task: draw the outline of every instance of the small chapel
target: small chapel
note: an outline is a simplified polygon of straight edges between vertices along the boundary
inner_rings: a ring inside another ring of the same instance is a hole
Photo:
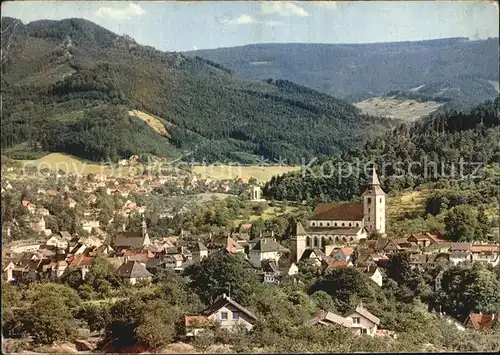
[[[307,226],[303,226],[299,221],[296,226],[295,234],[292,238],[292,256],[295,262],[299,261],[306,250],[311,249],[322,249],[325,244],[338,243],[357,243],[362,239],[366,239],[371,233],[377,232],[385,236],[386,206],[386,195],[380,186],[380,183],[375,169],[373,166],[370,180],[362,196],[364,202],[354,203],[321,203],[316,206],[313,216],[308,221]]]

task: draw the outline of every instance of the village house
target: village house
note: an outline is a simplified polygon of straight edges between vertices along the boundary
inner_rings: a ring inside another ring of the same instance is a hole
[[[316,248],[311,248],[306,250],[305,250],[302,256],[300,261],[307,261],[305,260],[311,261],[314,265],[318,266],[318,267],[322,265],[323,260],[329,260],[331,259],[324,254],[320,249]]]
[[[34,215],[29,217],[28,217],[27,221],[29,225],[30,228],[36,232],[47,235],[49,235],[52,233],[51,230],[47,229],[46,228],[45,220],[43,216],[40,216]]]
[[[153,275],[147,270],[145,266],[137,261],[127,261],[120,266],[117,271],[118,276],[128,283],[133,285],[139,282],[143,282],[150,283]]]
[[[75,200],[70,197],[66,198],[61,201],[62,205],[68,208],[75,208],[77,203]]]
[[[470,261],[471,255],[470,253],[466,252],[462,252],[456,251],[458,252],[450,252],[449,255],[449,261],[455,265],[459,264],[460,263]]]
[[[367,266],[365,267],[357,267],[359,271],[366,275],[369,278],[373,281],[380,287],[382,287],[383,283],[383,276],[381,271],[379,267],[377,266]]]
[[[93,259],[93,257],[83,255],[79,255],[69,256],[66,260],[67,264],[68,262],[68,267],[72,270],[78,270],[81,274],[82,281],[83,280],[85,280],[87,274],[90,270],[92,265]]]
[[[499,322],[499,315],[493,314],[470,313],[465,322],[464,323],[466,327],[476,330],[490,330],[495,327],[496,327]]]
[[[476,244],[471,246],[471,261],[476,262],[486,263],[495,266],[499,264],[500,260],[500,245],[491,244],[487,244],[483,245]]]
[[[97,220],[83,220],[85,221],[81,221],[81,225],[82,229],[88,233],[92,233],[93,230],[100,227],[100,222]]]
[[[217,322],[222,329],[232,330],[239,326],[248,331],[252,329],[257,319],[255,315],[247,309],[235,301],[225,294],[223,294],[222,297],[218,298],[213,304],[204,310],[198,315],[184,315],[185,325],[185,332],[186,336],[190,337],[194,336],[204,329]]]
[[[444,240],[437,236],[429,233],[424,233],[426,234],[412,234],[406,238],[407,241],[416,243],[422,249],[434,244],[437,244],[445,242]]]
[[[46,216],[50,215],[50,213],[48,209],[42,207],[38,207],[38,209],[37,207],[35,213],[40,216]]]
[[[366,334],[372,336],[377,335],[378,327],[380,323],[380,319],[372,314],[363,307],[359,306],[348,312],[343,316],[338,315],[331,312],[326,312],[322,311],[308,324],[312,324],[334,326],[342,326],[347,328],[357,335]]]
[[[28,212],[32,214],[35,212],[36,208],[36,206],[29,201],[25,200],[22,200],[21,202],[23,207],[27,208]]]
[[[192,257],[193,261],[200,261],[205,258],[208,257],[208,250],[205,245],[201,242],[196,242],[191,248]]]
[[[10,259],[6,259],[2,258],[3,275],[3,279],[7,281],[8,282],[10,282],[14,280],[13,275],[13,270],[15,269],[15,265]]]
[[[352,247],[344,247],[332,253],[331,253],[330,257],[333,259],[338,260],[343,260],[348,262],[351,261],[354,253],[354,248]]]
[[[252,265],[257,268],[260,268],[262,260],[271,260],[278,261],[283,253],[289,251],[280,244],[273,238],[261,238],[257,244],[250,250],[249,255],[249,260]]]
[[[38,250],[44,244],[44,240],[21,240],[19,241],[15,241],[10,244],[10,250],[12,254],[19,254],[29,252],[34,252]]]
[[[340,260],[324,259],[322,263],[323,271],[324,272],[326,272],[339,267],[353,267],[353,263],[350,261]]]
[[[45,243],[45,245],[53,248],[57,250],[66,250],[68,247],[68,241],[63,238],[60,236],[56,235],[52,235]]]

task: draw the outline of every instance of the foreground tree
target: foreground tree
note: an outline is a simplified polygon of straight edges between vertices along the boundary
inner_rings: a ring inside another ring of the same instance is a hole
[[[45,297],[36,299],[29,308],[23,320],[23,328],[32,336],[35,343],[40,344],[51,344],[57,341],[70,341],[75,338],[77,330],[76,322],[70,309],[65,303],[64,299],[52,294],[47,294]]]
[[[188,267],[185,271],[185,276],[189,277],[191,281],[190,286],[200,297],[203,302],[207,303],[211,303],[218,297],[224,293],[230,293],[232,298],[240,302],[245,303],[257,283],[257,276],[246,260],[240,255],[232,255],[228,253],[220,252],[202,260],[201,263],[194,264]]]
[[[444,221],[445,223],[446,236],[448,240],[455,242],[464,241],[474,241],[478,227],[477,219],[470,207],[466,205],[461,205],[455,207],[447,213]]]

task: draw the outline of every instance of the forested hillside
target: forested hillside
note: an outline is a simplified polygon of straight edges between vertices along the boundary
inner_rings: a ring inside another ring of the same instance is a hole
[[[189,159],[210,161],[225,160],[252,162],[260,156],[272,159],[284,158],[289,163],[299,163],[301,159],[319,155],[335,156],[361,145],[370,137],[384,131],[389,120],[365,116],[355,107],[343,101],[284,80],[252,81],[239,78],[222,66],[200,58],[191,58],[178,53],[165,53],[139,44],[127,36],[119,36],[86,20],[70,19],[59,21],[36,21],[25,25],[15,19],[2,17],[2,89],[3,111],[1,126],[2,150],[8,152],[12,147],[25,146],[30,151],[64,152],[95,161],[128,157],[132,154],[150,154],[174,157],[189,155]],[[144,122],[128,115],[128,110],[140,110],[156,116],[166,127],[171,136],[167,137],[158,134]]]
[[[321,159],[315,162],[305,171],[289,173],[272,179],[265,189],[267,196],[277,199],[298,200],[309,198],[316,198],[327,201],[349,200],[362,194],[367,177],[368,168],[374,163],[377,167],[382,184],[386,191],[391,191],[416,187],[423,183],[444,180],[455,180],[466,184],[473,183],[481,183],[492,189],[498,181],[497,173],[489,176],[490,180],[484,175],[486,166],[499,162],[500,122],[498,114],[500,99],[494,101],[489,101],[469,110],[457,111],[436,112],[413,124],[402,123],[393,129],[390,134],[378,137],[368,143],[361,149],[352,151],[341,159],[335,160]],[[497,195],[494,190],[484,192],[483,198]],[[460,171],[460,160],[463,167]]]
[[[370,44],[315,44],[309,43],[259,44],[236,47],[193,51],[186,54],[199,56],[222,64],[238,74],[250,79],[283,78],[355,103],[368,98],[382,96],[390,91],[398,90],[412,96],[429,97],[444,101],[448,107],[459,108],[466,108],[496,97],[499,77],[498,58],[498,38],[477,41],[464,38],[445,39],[411,42],[378,43]]]

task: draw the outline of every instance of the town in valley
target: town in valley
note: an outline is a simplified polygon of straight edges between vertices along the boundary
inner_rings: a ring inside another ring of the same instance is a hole
[[[500,351],[500,170],[498,144],[500,137],[498,70],[498,5],[483,1],[482,7],[468,2],[416,2],[409,6],[429,20],[425,27],[400,4],[333,2],[243,2],[211,3],[137,2],[109,3],[96,1],[55,11],[55,4],[2,4],[1,232],[2,238],[2,351],[6,353],[214,353],[496,352]],[[447,28],[437,18],[456,11],[474,14],[472,21],[453,19]],[[367,14],[379,9],[376,26],[352,17],[350,7]],[[196,24],[187,21],[188,7],[204,20]],[[331,15],[339,24],[327,29],[318,25]],[[398,25],[399,16],[412,23],[411,31]],[[183,17],[185,33],[171,31]],[[364,29],[362,34],[350,27],[348,20]],[[210,35],[202,43],[195,31]],[[301,32],[291,31],[292,21]],[[482,26],[484,17],[493,25]]]

